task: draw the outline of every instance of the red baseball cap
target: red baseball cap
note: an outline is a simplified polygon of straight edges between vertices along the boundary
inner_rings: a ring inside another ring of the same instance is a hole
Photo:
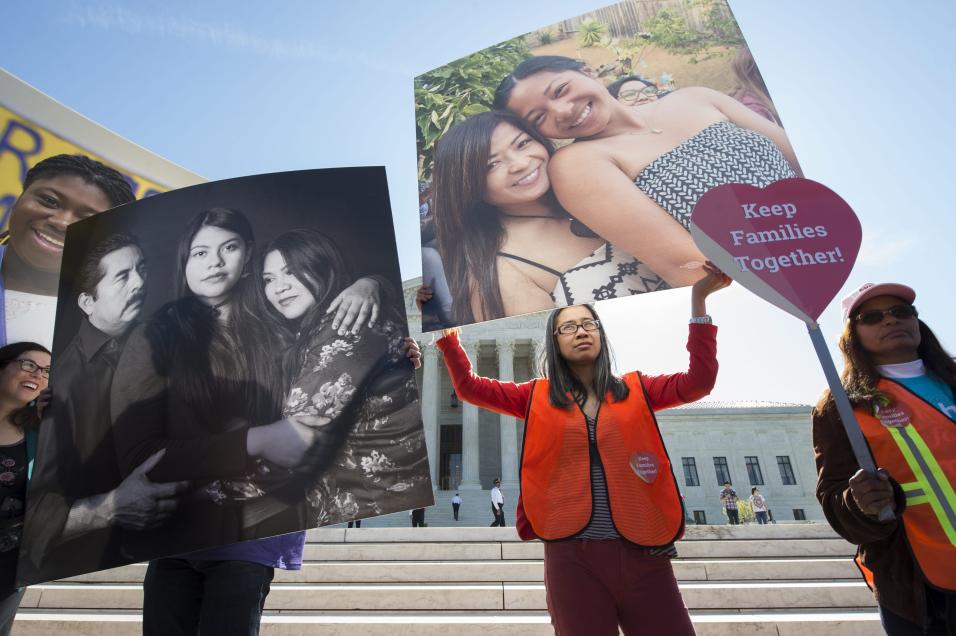
[[[842,299],[843,318],[844,322],[848,320],[854,309],[867,300],[873,297],[884,295],[897,297],[909,304],[914,302],[916,295],[915,291],[906,285],[895,283],[865,283]]]

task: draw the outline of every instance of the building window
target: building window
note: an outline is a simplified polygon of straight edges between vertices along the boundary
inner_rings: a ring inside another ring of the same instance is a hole
[[[792,512],[793,512],[794,520],[801,521],[806,520],[805,513],[804,509],[793,509]]]
[[[695,458],[691,457],[682,457],[682,461],[685,480],[685,486],[700,486]]]
[[[717,481],[717,484],[721,486],[727,482],[732,482],[726,457],[715,457],[713,458]]]
[[[777,456],[777,461],[783,485],[796,485],[796,479],[791,464],[789,456]]]
[[[701,510],[694,510],[693,514],[696,525],[704,525],[707,523],[706,519],[706,515],[705,511]]]
[[[747,471],[750,483],[753,486],[759,486],[764,485],[761,468],[760,467],[758,457],[754,456],[746,456],[745,458]]]

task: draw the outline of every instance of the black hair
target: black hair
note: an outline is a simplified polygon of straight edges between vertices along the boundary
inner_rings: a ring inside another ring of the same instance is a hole
[[[517,82],[537,73],[545,71],[552,72],[560,72],[570,70],[582,72],[586,65],[583,61],[561,56],[535,56],[527,59],[518,64],[499,84],[495,91],[493,108],[499,110],[506,110],[509,101]]]
[[[308,229],[296,229],[284,233],[275,238],[264,248],[258,261],[256,289],[260,304],[266,307],[268,316],[283,328],[281,335],[285,341],[285,349],[283,353],[283,374],[290,383],[299,370],[305,347],[309,346],[308,338],[298,339],[297,334],[311,334],[327,318],[326,311],[330,303],[355,280],[352,267],[333,240],[320,232]],[[315,304],[305,315],[294,321],[288,320],[275,309],[265,296],[262,280],[263,266],[266,255],[277,250],[282,256],[288,269],[313,296]]]
[[[544,376],[549,379],[549,400],[552,405],[559,408],[569,408],[573,401],[582,405],[587,395],[586,388],[576,374],[572,372],[557,345],[557,317],[568,307],[563,307],[553,310],[547,319],[544,350],[545,362]],[[614,401],[624,400],[629,394],[629,389],[624,381],[612,373],[612,361],[613,355],[603,326],[595,309],[591,305],[577,305],[588,309],[593,319],[599,322],[598,330],[601,340],[600,352],[594,363],[593,390],[602,402],[609,391]]]
[[[33,351],[52,354],[47,348],[37,343],[28,341],[23,341],[8,344],[0,348],[0,370],[18,359],[25,353]],[[33,402],[15,410],[10,414],[9,419],[14,425],[22,430],[35,430],[39,424],[39,418]]]
[[[754,487],[752,487],[751,492],[752,496],[757,490],[757,488],[755,485]]]
[[[118,233],[110,236],[96,244],[86,256],[80,268],[77,278],[76,289],[78,294],[85,293],[96,299],[96,288],[105,274],[102,265],[102,259],[110,253],[126,247],[135,247],[142,250],[139,240],[131,234],[125,233]]]
[[[630,81],[636,81],[642,83],[646,86],[656,88],[656,85],[652,82],[638,75],[631,74],[633,75],[627,75],[619,78],[607,86],[607,90],[613,97],[618,98],[620,89],[622,85]]]
[[[71,175],[79,177],[88,183],[97,187],[105,194],[113,208],[135,200],[132,188],[127,178],[115,169],[84,155],[76,154],[61,154],[44,159],[32,167],[26,174],[23,185],[24,192],[35,180],[53,178],[63,175]]]
[[[286,387],[282,387],[272,354],[274,339],[255,303],[255,287],[249,274],[254,246],[252,228],[244,214],[238,210],[215,207],[200,212],[191,219],[180,239],[174,285],[179,299],[162,307],[148,324],[146,332],[154,353],[154,365],[170,381],[172,393],[179,396],[199,417],[214,413],[225,421],[236,417],[249,421],[250,425],[268,423],[278,416]],[[204,226],[218,227],[235,233],[243,240],[248,254],[243,273],[231,292],[231,306],[227,323],[221,325],[216,309],[204,304],[189,290],[185,272],[191,244],[197,233]]]

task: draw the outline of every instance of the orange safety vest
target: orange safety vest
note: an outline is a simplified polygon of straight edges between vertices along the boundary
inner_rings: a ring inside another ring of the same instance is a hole
[[[561,409],[550,404],[548,379],[537,379],[533,386],[525,428],[520,471],[520,484],[524,511],[533,531],[540,539],[553,541],[572,538],[587,527],[592,515],[591,461],[599,461],[604,472],[612,521],[619,534],[629,542],[646,547],[666,546],[680,538],[684,529],[683,506],[656,419],[649,406],[640,375],[634,371],[623,378],[630,391],[628,398],[615,403],[609,393],[598,409],[595,451],[592,455],[585,416],[579,407]]]
[[[906,496],[906,507],[901,515],[906,538],[918,566],[929,583],[943,590],[956,591],[956,496],[953,485],[956,481],[956,423],[933,406],[898,383],[882,378],[877,388],[890,398],[890,405],[871,410],[861,407],[856,409],[857,418],[877,466],[885,469],[902,488]]]

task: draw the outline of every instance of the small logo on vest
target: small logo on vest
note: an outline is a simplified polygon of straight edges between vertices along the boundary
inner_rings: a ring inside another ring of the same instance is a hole
[[[646,452],[641,453],[635,453],[630,457],[629,464],[632,469],[637,476],[646,483],[651,484],[656,480],[659,470],[659,463],[658,459],[654,453]]]
[[[908,409],[903,405],[899,404],[893,404],[885,406],[874,405],[874,413],[884,427],[903,428],[911,423],[912,416]]]

